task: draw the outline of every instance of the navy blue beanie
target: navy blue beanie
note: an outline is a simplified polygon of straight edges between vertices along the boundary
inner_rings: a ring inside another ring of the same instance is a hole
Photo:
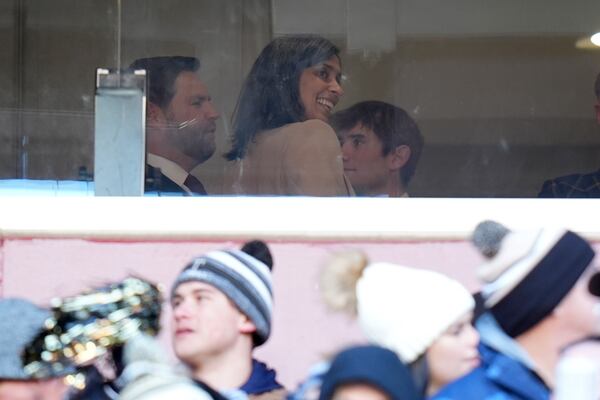
[[[333,361],[329,370],[325,375],[321,389],[319,400],[331,400],[337,388],[346,384],[366,384],[383,392],[392,400],[418,400],[422,398],[418,395],[409,370],[400,360],[394,352],[377,346],[369,345],[350,348],[339,353]]]

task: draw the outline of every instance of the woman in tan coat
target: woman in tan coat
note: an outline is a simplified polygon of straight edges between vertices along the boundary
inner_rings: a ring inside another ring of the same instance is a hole
[[[317,36],[289,36],[275,39],[262,50],[244,83],[234,117],[232,147],[225,157],[231,161],[225,192],[252,195],[284,195],[343,196],[354,195],[353,190],[344,175],[340,145],[335,133],[327,122],[332,111],[344,92],[341,86],[341,64],[337,47],[327,40]]]

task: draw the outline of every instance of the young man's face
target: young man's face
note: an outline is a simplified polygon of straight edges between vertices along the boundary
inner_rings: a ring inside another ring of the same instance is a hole
[[[358,195],[377,195],[386,194],[390,177],[390,162],[391,154],[384,156],[382,143],[373,131],[359,123],[351,129],[339,132],[338,134],[342,148],[344,171]]]
[[[240,312],[222,292],[208,284],[196,281],[190,281],[178,286],[171,301],[173,312],[173,345],[177,357],[185,363],[191,366],[198,365],[205,357],[216,357],[235,347],[244,334],[249,332],[253,326],[246,316]]]
[[[175,94],[164,113],[169,127],[170,138],[174,145],[184,153],[195,159],[200,163],[205,161],[213,155],[216,147],[215,140],[216,124],[219,114],[215,108],[207,88],[195,72],[183,71],[176,79],[174,85]]]

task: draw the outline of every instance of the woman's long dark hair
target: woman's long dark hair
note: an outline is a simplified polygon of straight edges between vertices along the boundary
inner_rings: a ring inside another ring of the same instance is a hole
[[[298,122],[305,119],[305,110],[300,100],[299,87],[299,81],[302,70],[327,60],[335,55],[339,57],[339,49],[328,40],[318,36],[288,36],[276,38],[264,48],[255,62],[243,85],[233,119],[233,134],[231,150],[225,154],[225,158],[229,160],[240,159],[244,157],[248,145],[254,138],[257,132],[264,130],[273,129],[289,123]]]

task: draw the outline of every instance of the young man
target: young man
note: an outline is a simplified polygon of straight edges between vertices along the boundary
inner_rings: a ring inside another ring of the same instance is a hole
[[[1,299],[0,304],[0,400],[58,400],[63,399],[67,392],[68,388],[63,382],[62,377],[50,378],[42,380],[32,379],[25,373],[21,357],[24,350],[43,329],[45,320],[50,317],[50,313],[25,300],[19,299]]]
[[[547,229],[531,232],[511,232],[494,222],[485,222],[475,230],[474,240],[488,260],[479,270],[479,275],[484,281],[482,296],[489,311],[480,316],[476,324],[481,336],[481,365],[469,374],[441,390],[433,399],[489,400],[498,399],[547,400],[555,386],[555,372],[561,351],[569,345],[596,335],[600,332],[599,300],[596,296],[600,295],[600,276],[592,263],[595,253],[588,243],[573,232],[556,229]]]
[[[390,104],[378,101],[365,101],[354,105],[348,109],[337,112],[331,118],[330,123],[338,134],[342,147],[344,170],[357,194],[363,196],[407,197],[407,187],[414,174],[423,146],[423,138],[416,124],[408,114],[403,110]]]
[[[581,173],[564,176],[548,180],[544,182],[538,197],[543,198],[600,198],[600,169],[593,172],[581,174]],[[600,126],[600,74],[598,74],[595,81],[594,90],[596,98],[596,102],[594,106],[595,110],[596,121]]]
[[[215,141],[216,121],[219,117],[207,88],[198,75],[200,64],[198,59],[192,57],[170,56],[138,59],[131,64],[130,69],[143,69],[147,71],[148,83],[147,128],[146,138],[147,154],[146,191],[177,192],[189,195],[193,194],[200,195],[207,194],[203,184],[189,172],[207,160],[214,154],[216,146]]]
[[[173,327],[173,345],[177,357],[191,369],[194,378],[227,395],[239,390],[254,398],[283,399],[286,391],[276,380],[274,371],[252,358],[253,349],[267,341],[271,331],[272,297],[270,253],[267,257],[261,257],[266,263],[242,251],[232,250],[212,251],[192,261],[177,277],[172,289]]]

